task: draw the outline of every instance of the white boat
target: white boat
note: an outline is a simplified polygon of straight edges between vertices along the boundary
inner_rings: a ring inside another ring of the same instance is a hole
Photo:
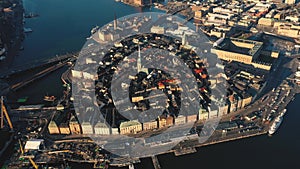
[[[285,108],[275,119],[273,123],[270,127],[269,132],[268,130],[269,135],[273,135],[277,130],[281,124],[283,119],[284,114],[285,116],[286,110]]]
[[[34,31],[30,28],[24,28],[24,33],[29,33]]]

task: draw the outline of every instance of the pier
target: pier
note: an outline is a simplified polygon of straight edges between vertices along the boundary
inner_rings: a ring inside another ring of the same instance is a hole
[[[186,148],[178,149],[174,150],[174,152],[175,156],[179,156],[187,154],[189,154],[197,152],[197,150],[193,147],[184,147]]]
[[[158,160],[157,156],[151,156],[151,157],[153,164],[154,168],[157,169],[161,169],[161,167]]]

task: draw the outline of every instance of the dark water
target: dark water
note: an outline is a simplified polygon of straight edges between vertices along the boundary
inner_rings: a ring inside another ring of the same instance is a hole
[[[289,168],[296,169],[300,168],[300,159],[299,161],[300,153],[300,131],[299,127],[300,113],[298,108],[300,101],[300,95],[297,95],[294,101],[289,104],[287,108],[288,110],[281,125],[276,133],[271,137],[265,135],[219,144],[198,148],[198,153],[176,157],[172,154],[160,155],[158,158],[160,162],[162,169],[180,169],[191,168],[196,169],[200,168],[215,169],[219,168],[230,169],[278,169]],[[142,159],[142,163],[137,165],[136,168],[141,169],[153,169],[152,163],[150,158]]]
[[[136,8],[116,2],[113,0],[74,0],[70,1],[54,0],[23,0],[25,7],[28,12],[34,12],[40,14],[40,17],[26,20],[26,26],[31,28],[35,31],[28,35],[24,43],[25,50],[15,59],[14,65],[18,65],[39,58],[48,58],[60,53],[75,51],[79,51],[90,33],[90,29],[96,25],[101,26],[113,20],[115,12],[118,17],[143,11],[150,11],[148,8],[144,9]],[[202,168],[207,168],[212,169],[217,168],[248,169],[274,169],[291,168],[296,169],[300,168],[300,127],[299,127],[300,113],[298,107],[300,100],[299,94],[292,103],[288,105],[288,110],[283,122],[278,131],[273,137],[261,136],[199,148],[197,153],[180,157],[176,157],[172,154],[168,154],[159,156],[160,163],[163,169]],[[49,77],[34,83],[30,86],[16,93],[16,97],[29,96],[32,102],[39,100],[47,93],[50,95],[59,95],[62,90],[61,82],[59,77],[63,70],[50,74]],[[136,165],[136,168],[143,169],[148,169],[153,168],[150,158],[142,159],[142,163]],[[75,168],[82,168],[82,166],[78,166]],[[152,11],[158,11],[153,8]]]
[[[90,29],[99,24],[100,27],[110,22],[114,19],[114,13],[118,17],[120,17],[144,11],[148,11],[157,12],[158,10],[154,8],[151,9],[147,8],[136,8],[120,3],[116,2],[113,0],[74,0],[70,1],[54,0],[23,0],[25,9],[25,11],[30,12],[38,13],[40,17],[30,19],[26,19],[26,27],[29,27],[33,29],[33,33],[27,35],[23,45],[25,49],[15,60],[14,64],[18,65],[18,64],[39,58],[47,58],[56,54],[75,51],[79,51],[86,41],[86,37],[90,36]]]
[[[86,41],[86,37],[90,36],[90,30],[97,25],[102,26],[110,22],[114,19],[114,13],[118,17],[124,16],[144,11],[147,12],[159,12],[156,8],[136,8],[110,0],[74,0],[70,1],[52,0],[23,0],[23,4],[26,12],[31,12],[39,14],[41,17],[26,19],[25,27],[33,28],[33,33],[28,33],[23,44],[25,50],[21,52],[18,56],[15,56],[12,67],[21,65],[25,63],[29,63],[37,59],[49,58],[54,57],[59,54],[63,54],[69,52],[80,51]],[[16,100],[23,97],[28,97],[27,104],[34,104],[38,103],[43,99],[44,95],[53,95],[57,97],[61,96],[63,88],[60,80],[60,76],[65,69],[61,69],[52,73],[46,78],[37,81],[17,92],[9,94],[11,99]]]

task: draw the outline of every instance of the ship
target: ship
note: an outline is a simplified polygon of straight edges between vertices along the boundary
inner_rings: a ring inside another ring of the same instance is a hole
[[[34,31],[30,28],[24,28],[24,33],[29,33]]]
[[[31,12],[29,13],[24,15],[24,18],[32,18],[40,16],[39,15]]]
[[[277,130],[281,124],[283,119],[284,114],[285,116],[286,110],[285,108],[275,119],[273,123],[270,127],[269,131],[268,132],[269,135],[273,135]]]

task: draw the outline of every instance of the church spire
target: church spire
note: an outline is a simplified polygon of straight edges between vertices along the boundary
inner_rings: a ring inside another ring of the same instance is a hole
[[[140,45],[138,45],[138,53],[137,66],[137,72],[139,73],[142,69],[141,60],[141,56]]]

